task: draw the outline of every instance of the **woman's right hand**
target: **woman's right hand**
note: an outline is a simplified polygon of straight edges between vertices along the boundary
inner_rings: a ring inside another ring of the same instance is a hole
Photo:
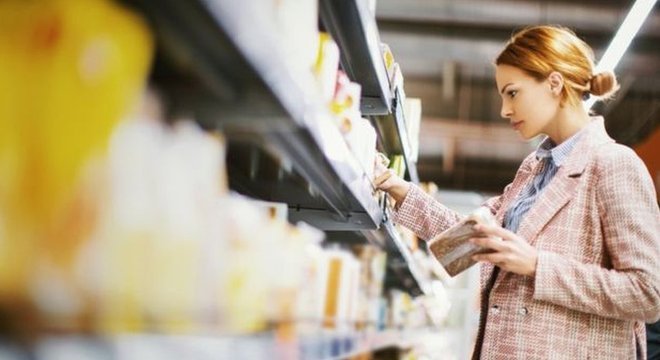
[[[397,175],[394,170],[388,169],[385,161],[383,161],[383,156],[378,156],[375,163],[374,180],[374,186],[378,189],[386,192],[398,203],[404,200],[410,187],[410,184]]]

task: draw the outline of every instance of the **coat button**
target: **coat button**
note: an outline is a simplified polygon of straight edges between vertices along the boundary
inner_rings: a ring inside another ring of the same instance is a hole
[[[493,305],[491,308],[491,312],[493,315],[497,315],[500,311],[500,309],[498,305]]]
[[[525,307],[521,307],[519,310],[519,314],[522,315],[527,315],[529,312],[527,308]]]

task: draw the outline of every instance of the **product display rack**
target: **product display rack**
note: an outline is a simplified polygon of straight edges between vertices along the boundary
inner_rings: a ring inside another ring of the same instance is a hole
[[[411,149],[405,123],[401,93],[399,89],[392,89],[380,50],[380,43],[377,26],[373,16],[367,7],[365,1],[344,1],[320,0],[320,15],[325,28],[337,42],[341,50],[341,63],[343,68],[352,80],[362,85],[361,112],[366,116],[370,116],[379,134],[383,150],[388,154],[399,154],[404,156],[409,180],[415,183],[419,183],[416,165],[411,159]]]
[[[389,154],[399,154],[403,155],[409,180],[415,183],[419,183],[419,178],[415,162],[412,161],[412,152],[406,126],[405,116],[401,96],[399,89],[394,90],[395,97],[392,101],[392,113],[380,116],[372,116],[372,122],[379,133],[379,137],[384,151]]]
[[[152,80],[168,99],[175,99],[171,111],[191,115],[206,128],[223,130],[229,144],[227,164],[231,188],[262,200],[287,203],[289,222],[304,221],[327,232],[344,232],[344,240],[355,234],[362,237],[360,241],[373,243],[388,249],[388,269],[400,280],[397,286],[414,295],[431,294],[428,281],[396,231],[384,207],[373,196],[374,190],[364,171],[356,171],[355,160],[335,125],[326,120],[327,110],[321,106],[308,78],[293,71],[280,56],[267,21],[260,22],[259,7],[255,1],[242,2],[199,0],[182,1],[124,0],[123,2],[146,18],[156,34],[158,49]],[[393,138],[405,156],[410,179],[418,183],[415,166],[410,160],[401,99],[390,91],[377,40],[375,21],[364,13],[359,1],[349,2],[355,9],[328,13],[331,1],[320,1],[320,14],[324,22],[350,20],[346,12],[357,11],[363,27],[370,29],[361,36],[335,35],[341,48],[343,66],[352,78],[363,86],[362,109],[365,115],[381,114],[391,119],[398,136]],[[353,339],[354,345],[344,347],[345,353],[330,354],[330,358],[342,358],[364,348],[369,351],[389,345],[387,339],[400,337],[386,333],[358,341]],[[351,53],[352,49],[367,49],[372,63],[357,65],[361,53]],[[372,88],[383,92],[372,96]],[[354,78],[363,75],[371,78]]]
[[[391,102],[393,97],[380,49],[380,42],[375,18],[367,7],[366,1],[344,1],[320,0],[320,17],[326,29],[338,44],[341,50],[341,62],[343,68],[351,79],[362,86],[361,110],[364,115],[385,115],[391,113]]]

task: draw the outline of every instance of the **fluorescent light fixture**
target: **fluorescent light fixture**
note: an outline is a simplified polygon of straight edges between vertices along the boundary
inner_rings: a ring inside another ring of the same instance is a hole
[[[613,71],[617,65],[644,21],[647,17],[657,0],[636,0],[604,54],[595,69],[595,74],[604,71]],[[596,101],[592,96],[585,104],[585,107],[588,111]]]

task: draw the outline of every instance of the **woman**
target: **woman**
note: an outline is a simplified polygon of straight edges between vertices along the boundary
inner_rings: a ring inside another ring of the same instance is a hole
[[[660,319],[660,215],[652,182],[644,165],[631,149],[615,143],[607,134],[602,117],[589,117],[581,101],[591,95],[607,98],[617,89],[613,73],[594,74],[592,50],[571,31],[561,27],[539,26],[525,29],[514,35],[495,61],[497,90],[502,96],[501,114],[525,140],[543,134],[547,137],[522,163],[512,183],[505,188],[502,195],[492,198],[484,204],[503,227],[479,225],[477,229],[488,236],[470,240],[492,250],[489,254],[474,255],[474,259],[483,263],[481,269],[482,301],[480,326],[473,354],[473,359],[633,359],[646,357],[644,323]],[[413,230],[422,238],[429,239],[456,223],[462,217],[378,165],[376,185],[391,195],[396,202],[394,221]]]

